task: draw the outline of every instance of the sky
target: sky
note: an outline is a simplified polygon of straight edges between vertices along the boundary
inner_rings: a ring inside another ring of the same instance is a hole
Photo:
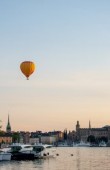
[[[26,0],[4,0],[0,2],[0,119],[2,122],[2,129],[5,131],[9,113],[12,131],[18,131],[22,130],[27,131],[34,131],[38,130],[47,131],[59,130],[63,131],[66,127],[69,130],[75,130],[75,126],[78,119],[81,127],[84,128],[89,126],[89,119],[91,122],[91,127],[102,127],[106,125],[110,125],[110,0],[90,0],[92,1],[84,0]],[[35,72],[31,75],[28,82],[20,70],[20,63],[26,60],[35,62],[36,68]]]

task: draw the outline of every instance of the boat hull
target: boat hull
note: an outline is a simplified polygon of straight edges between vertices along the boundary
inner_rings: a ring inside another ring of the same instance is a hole
[[[3,152],[5,153],[0,153],[0,161],[10,161],[11,159],[11,154],[9,153],[7,153]]]
[[[0,161],[2,161],[2,159],[3,155],[1,153],[0,155]]]
[[[34,160],[35,158],[34,154],[30,153],[26,154],[28,153],[14,153],[13,155],[12,153],[11,159],[14,160]]]
[[[9,153],[4,153],[2,159],[4,161],[10,161],[11,159],[11,154]]]

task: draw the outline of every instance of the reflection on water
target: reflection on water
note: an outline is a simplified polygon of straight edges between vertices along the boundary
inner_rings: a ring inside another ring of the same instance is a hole
[[[64,147],[65,148],[57,148],[57,153],[60,155],[55,157],[57,158],[41,159],[37,159],[33,161],[9,161],[0,162],[0,170],[36,170],[34,169],[39,170],[110,170],[110,149],[109,147],[103,148],[88,148],[90,147],[84,148],[77,148],[73,147],[68,148]]]
[[[12,162],[8,161],[0,162],[0,170],[22,170],[26,169],[27,170],[31,170],[32,168],[32,170],[36,168],[36,169],[41,170],[41,169],[43,166],[43,164],[45,160],[41,159],[38,160],[38,159],[34,161],[10,161]]]
[[[80,170],[80,152],[79,147],[77,151],[76,149],[76,166],[77,170]]]

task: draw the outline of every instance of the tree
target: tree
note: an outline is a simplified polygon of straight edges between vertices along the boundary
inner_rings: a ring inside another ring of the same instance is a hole
[[[104,136],[103,136],[99,138],[99,142],[104,141],[106,144],[108,142],[108,138]]]
[[[67,129],[65,129],[64,132],[64,139],[66,142],[67,138]]]
[[[91,143],[95,143],[96,141],[95,136],[91,135],[89,137],[88,135],[87,141]]]
[[[18,141],[18,144],[20,140],[20,136],[18,132],[14,132],[12,136],[12,141],[13,143],[17,143]]]
[[[2,121],[0,119],[0,132],[2,127],[1,123]]]

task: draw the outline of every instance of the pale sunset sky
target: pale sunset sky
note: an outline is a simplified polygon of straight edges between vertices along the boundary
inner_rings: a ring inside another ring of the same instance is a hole
[[[27,131],[34,131],[39,130],[46,131],[59,130],[63,131],[66,127],[69,130],[75,130],[76,121],[79,120],[81,127],[88,127],[90,119],[92,127],[102,127],[105,125],[110,125],[110,0],[2,0],[0,2],[0,118],[2,121],[2,129],[5,130],[7,125],[8,113],[10,116],[10,121],[13,132],[22,130]],[[36,71],[31,75],[30,80],[26,80],[25,76],[20,72],[20,63],[26,60],[33,61],[36,65]]]

